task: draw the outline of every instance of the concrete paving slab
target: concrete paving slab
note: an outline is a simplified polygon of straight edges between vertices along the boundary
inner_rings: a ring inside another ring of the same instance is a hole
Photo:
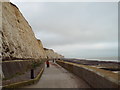
[[[41,77],[38,83],[37,83],[33,85],[27,86],[24,88],[90,88],[90,86],[84,81],[78,77],[71,73],[66,70],[57,64],[52,62],[50,62],[50,66],[48,69],[46,66],[42,76]]]

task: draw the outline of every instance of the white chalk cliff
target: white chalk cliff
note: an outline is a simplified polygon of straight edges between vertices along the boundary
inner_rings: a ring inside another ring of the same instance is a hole
[[[48,59],[59,58],[63,58],[65,57],[55,52],[53,51],[55,50],[44,48],[46,55]]]
[[[13,4],[9,2],[5,3],[2,3],[1,10],[0,8],[0,13],[2,13],[1,17],[0,15],[0,19],[2,22],[0,28],[0,38],[1,36],[0,43],[0,47],[2,55],[2,59],[5,60],[22,59],[33,59],[48,58],[46,57],[53,58],[59,58],[63,57],[63,56],[56,53],[52,50],[46,50],[44,49],[41,41],[36,39],[36,38],[33,32],[31,27],[24,17],[23,16],[17,7]]]
[[[14,5],[10,3],[2,3],[2,33],[1,31],[2,37],[2,53],[3,59],[21,58],[35,58],[33,59],[45,58],[45,53],[42,45],[40,41],[39,43],[37,39],[36,39],[31,27],[29,24],[20,12],[18,8]]]

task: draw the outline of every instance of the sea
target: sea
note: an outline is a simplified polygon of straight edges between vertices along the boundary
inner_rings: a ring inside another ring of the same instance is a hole
[[[119,58],[120,59],[120,57],[118,58],[119,57],[93,57],[91,58],[79,58],[80,59],[90,60],[101,61],[107,61],[116,62],[120,62]],[[77,58],[77,59],[78,59],[78,58]]]

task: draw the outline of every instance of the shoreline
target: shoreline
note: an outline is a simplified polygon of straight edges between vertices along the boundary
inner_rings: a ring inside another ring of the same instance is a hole
[[[102,58],[104,59],[94,58],[65,58],[63,59],[74,60],[78,60],[91,61],[96,61],[109,62],[120,62],[120,60],[117,60],[120,58],[116,59],[106,59]]]
[[[92,60],[96,61],[100,61],[113,62],[120,62],[120,60],[116,60],[104,59],[85,59],[87,60],[91,60],[94,61]]]

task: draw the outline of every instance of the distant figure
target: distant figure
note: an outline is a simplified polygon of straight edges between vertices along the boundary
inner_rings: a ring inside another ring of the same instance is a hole
[[[54,58],[53,61],[54,63]]]
[[[46,61],[47,69],[49,66],[49,60]]]

